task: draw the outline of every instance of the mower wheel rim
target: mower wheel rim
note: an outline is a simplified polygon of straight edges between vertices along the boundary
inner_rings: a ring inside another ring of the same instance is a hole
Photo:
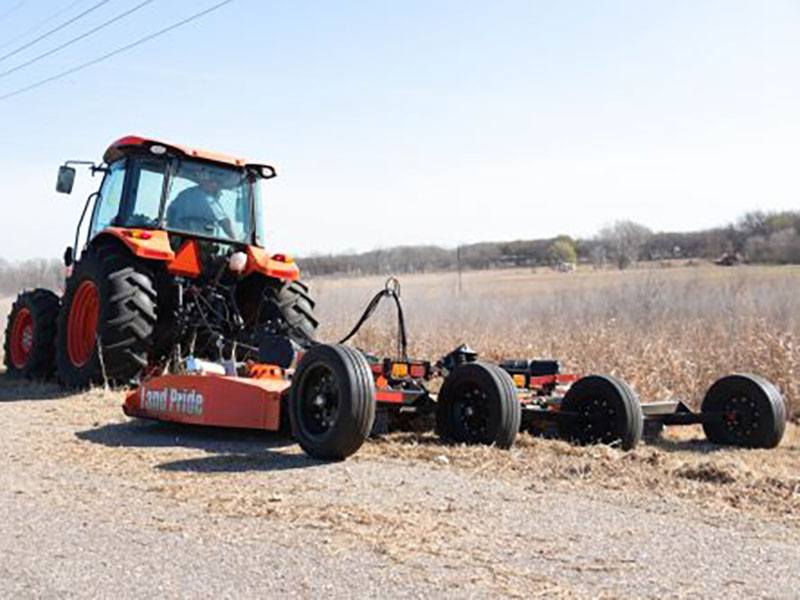
[[[456,401],[452,404],[457,427],[463,439],[475,442],[485,439],[488,435],[489,423],[491,419],[488,396],[480,386],[473,384],[465,384],[458,392]]]
[[[340,401],[337,381],[334,372],[325,365],[319,364],[310,369],[301,390],[300,407],[300,426],[306,435],[313,437],[321,437],[326,435],[335,425],[338,418]]]
[[[617,436],[615,421],[618,415],[612,403],[607,397],[597,396],[588,400],[579,412],[580,433],[576,436],[580,442],[589,444],[598,443],[612,443]]]
[[[732,435],[736,440],[743,441],[750,439],[756,432],[760,424],[761,418],[761,412],[757,401],[753,398],[747,395],[742,394],[731,398],[725,404],[724,411],[726,414],[723,420],[723,425],[730,435]]]
[[[18,369],[22,369],[27,365],[33,346],[33,318],[32,314],[28,308],[21,308],[15,317],[13,322],[10,343],[10,351],[12,364]]]
[[[80,283],[73,296],[68,318],[67,335],[67,348],[70,361],[76,368],[81,368],[88,363],[95,349],[100,307],[98,290],[93,281],[86,280]]]

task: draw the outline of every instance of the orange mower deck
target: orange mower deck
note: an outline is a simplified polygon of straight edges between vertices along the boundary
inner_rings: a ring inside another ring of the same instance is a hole
[[[133,417],[198,425],[258,429],[278,431],[280,422],[281,398],[290,386],[288,380],[277,378],[253,379],[211,375],[164,375],[147,380],[127,396],[123,408],[126,415]]]

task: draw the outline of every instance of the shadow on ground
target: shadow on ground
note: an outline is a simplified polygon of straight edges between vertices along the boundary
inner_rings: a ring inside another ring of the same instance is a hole
[[[129,422],[109,424],[76,433],[78,439],[110,447],[153,448],[192,448],[207,452],[208,456],[166,462],[155,466],[159,470],[177,472],[221,472],[276,471],[312,467],[327,464],[302,454],[275,451],[295,444],[285,434],[262,431],[193,426],[180,424],[134,420]]]
[[[703,438],[676,439],[662,436],[655,439],[647,440],[645,444],[659,449],[666,452],[691,452],[697,454],[711,454],[731,448],[715,444]]]
[[[225,454],[168,462],[157,465],[159,470],[170,472],[223,473],[262,471],[262,472],[290,470],[321,466],[328,464],[324,461],[314,459],[304,454],[287,454],[266,449],[259,452]]]
[[[64,398],[72,395],[72,392],[66,390],[55,383],[11,378],[6,372],[0,373],[0,402],[30,401],[33,400],[50,400]]]

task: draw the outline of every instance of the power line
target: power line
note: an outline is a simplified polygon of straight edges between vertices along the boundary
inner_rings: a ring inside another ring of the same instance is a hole
[[[0,45],[0,49],[8,46],[25,37],[29,34],[38,30],[43,26],[65,13],[78,4],[85,0],[74,0],[65,7],[42,20]]]
[[[232,0],[225,0],[190,16],[167,27],[157,31],[131,43],[116,49],[99,57],[39,81],[30,85],[0,96],[0,100],[4,100],[31,90],[46,84],[82,70],[90,66],[97,64],[167,33],[202,17],[234,1]]]
[[[144,0],[144,1],[130,9],[116,16],[80,35],[56,47],[33,58],[12,68],[0,73],[0,78],[4,77],[36,62],[84,39],[120,20],[149,4],[156,0]]]
[[[43,34],[29,42],[6,54],[0,57],[0,61],[2,61],[12,56],[13,56],[64,28],[90,13],[103,5],[108,3],[109,0],[102,0],[88,9],[56,27]]]

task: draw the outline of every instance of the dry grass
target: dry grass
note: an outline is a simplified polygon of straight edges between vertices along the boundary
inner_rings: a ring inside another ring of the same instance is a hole
[[[615,374],[630,382],[644,401],[676,397],[696,402],[715,378],[736,371],[760,373],[778,384],[796,415],[800,400],[800,267],[750,267],[728,268],[705,266],[625,271],[584,271],[567,274],[518,270],[465,273],[460,294],[456,273],[404,276],[403,295],[410,332],[412,354],[435,359],[465,341],[487,358],[532,357],[556,357],[569,370]],[[317,279],[311,282],[318,298],[324,339],[336,339],[346,332],[383,279],[377,277],[352,279]],[[365,329],[354,342],[365,348],[392,353],[394,321],[387,307],[379,318]]]
[[[800,427],[790,424],[781,446],[774,450],[754,450],[717,447],[706,442],[699,427],[668,431],[665,437],[654,444],[641,446],[630,452],[622,452],[607,446],[577,447],[561,441],[540,439],[523,434],[511,452],[501,452],[487,447],[442,446],[432,434],[394,434],[383,440],[372,443],[356,455],[356,460],[381,460],[424,461],[436,468],[458,468],[491,478],[526,484],[532,490],[542,490],[558,486],[579,489],[589,489],[595,486],[643,495],[672,496],[690,501],[693,506],[709,508],[712,514],[729,511],[741,511],[800,526],[800,473],[796,470],[800,453]]]

